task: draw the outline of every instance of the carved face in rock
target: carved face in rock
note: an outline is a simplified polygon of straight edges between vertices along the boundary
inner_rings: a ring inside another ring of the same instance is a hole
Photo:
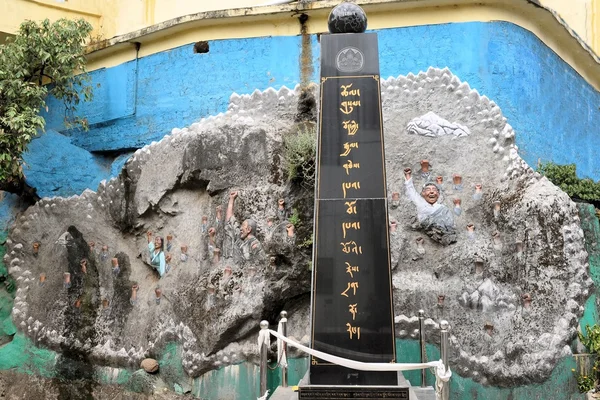
[[[251,225],[248,220],[245,220],[242,224],[240,228],[240,238],[244,240],[250,235],[251,237],[252,229]]]
[[[439,197],[439,191],[436,185],[432,184],[428,184],[423,187],[423,188],[421,192],[421,196],[430,204],[432,205],[436,203]]]

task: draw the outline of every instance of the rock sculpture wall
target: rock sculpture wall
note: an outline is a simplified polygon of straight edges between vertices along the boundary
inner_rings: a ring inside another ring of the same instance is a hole
[[[255,332],[261,319],[273,320],[284,306],[290,313],[290,334],[305,343],[308,339],[309,252],[297,246],[311,235],[313,193],[282,181],[282,138],[296,122],[300,90],[280,89],[244,96],[232,95],[227,112],[174,131],[160,141],[135,152],[116,179],[100,184],[96,192],[88,191],[69,198],[45,198],[22,214],[10,231],[5,260],[18,285],[13,315],[16,326],[37,342],[58,351],[75,351],[96,365],[133,366],[174,340],[184,345],[183,368],[192,377],[223,365],[255,358]],[[396,333],[399,338],[415,337],[417,309],[426,309],[428,340],[436,341],[439,318],[449,319],[452,329],[453,364],[458,373],[492,385],[508,386],[547,379],[559,357],[567,354],[592,283],[587,272],[587,258],[576,208],[567,195],[534,172],[518,155],[514,132],[495,103],[475,91],[448,70],[430,69],[426,73],[382,80],[396,324]],[[435,183],[454,223],[453,240],[441,244],[431,232],[422,230],[414,204],[404,194],[404,168],[410,168],[417,191],[427,182]],[[147,246],[147,232],[164,237],[169,270],[162,278],[151,268]],[[232,240],[228,209],[231,200],[237,224],[249,219],[256,221],[255,235],[260,243]],[[288,219],[294,208],[303,223],[291,228]],[[247,251],[228,251],[246,246]]]
[[[393,200],[395,191],[399,200],[390,204],[390,215],[397,225],[393,241],[395,304],[397,336],[414,337],[418,325],[415,316],[420,307],[426,311],[433,341],[438,337],[436,321],[443,318],[451,323],[455,368],[461,375],[473,377],[477,381],[502,386],[539,382],[549,376],[558,358],[570,353],[569,344],[575,337],[576,329],[592,284],[588,274],[587,258],[576,205],[564,193],[538,174],[519,157],[515,141],[515,133],[495,103],[477,92],[446,70],[430,69],[426,72],[382,81],[389,196]],[[437,182],[445,205],[453,211],[456,227],[456,243],[444,247],[431,240],[415,224],[416,209],[403,195],[404,167],[412,167],[415,182]],[[408,134],[414,119],[432,112],[455,125],[458,131],[470,133],[429,136]],[[422,172],[422,159],[427,159],[429,173]]]

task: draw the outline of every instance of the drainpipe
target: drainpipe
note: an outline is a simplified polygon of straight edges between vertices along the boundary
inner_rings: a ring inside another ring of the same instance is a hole
[[[133,102],[133,113],[131,113],[135,116],[137,112],[138,89],[139,77],[139,52],[141,47],[141,43],[139,42],[134,42],[136,50],[135,77],[134,97]]]

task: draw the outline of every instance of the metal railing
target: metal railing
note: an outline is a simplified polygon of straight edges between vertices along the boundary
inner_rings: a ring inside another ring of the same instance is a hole
[[[419,321],[419,333],[420,355],[420,359],[421,363],[425,363],[427,360],[425,345],[424,322],[425,317],[425,313],[422,309],[418,311]],[[421,369],[421,387],[426,387],[426,369]]]
[[[263,342],[260,349],[260,393],[261,395],[265,393],[267,389],[267,373],[268,351],[268,347],[267,343]],[[260,326],[261,330],[266,330],[270,327],[268,321],[264,320],[260,322]]]
[[[267,388],[268,350],[268,344],[263,341],[260,350],[260,394],[266,393]],[[441,359],[447,371],[448,367],[449,334],[448,329],[449,325],[446,320],[440,320],[440,347]],[[427,363],[427,358],[425,344],[425,328],[424,326],[425,314],[424,310],[419,310],[418,314],[419,318],[419,333],[420,353],[421,363]],[[287,312],[283,310],[280,314],[281,320],[281,332],[282,336],[287,337]],[[288,387],[288,372],[287,363],[283,363],[282,370],[281,386]],[[449,382],[443,382],[441,397],[442,400],[449,400]],[[260,322],[261,334],[268,334],[269,322],[264,320]],[[421,369],[421,386],[426,387],[426,369]],[[287,357],[287,344],[282,340],[282,353]],[[278,364],[279,366],[282,357],[279,357]]]
[[[449,324],[445,319],[440,322],[440,329],[441,339],[440,346],[441,358],[445,368],[448,370],[448,342],[449,334],[448,330]],[[442,390],[442,400],[449,400],[449,382],[444,382]]]

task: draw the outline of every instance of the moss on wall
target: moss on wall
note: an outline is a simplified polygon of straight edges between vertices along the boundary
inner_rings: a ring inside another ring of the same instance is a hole
[[[14,334],[12,341],[0,348],[0,370],[14,370],[21,373],[34,374],[41,375],[42,377],[51,378],[55,376],[54,369],[57,353],[36,347],[33,342],[21,333]]]
[[[5,253],[5,247],[3,244],[0,248],[0,297],[0,346],[0,370],[16,370],[17,372],[40,375],[44,377],[54,377],[54,367],[56,360],[56,353],[43,349],[37,348],[32,341],[22,334],[18,332],[12,321],[11,313],[14,302],[15,292],[15,287],[14,282],[8,273],[6,266],[2,260]],[[0,233],[0,238],[6,239],[6,230]]]

